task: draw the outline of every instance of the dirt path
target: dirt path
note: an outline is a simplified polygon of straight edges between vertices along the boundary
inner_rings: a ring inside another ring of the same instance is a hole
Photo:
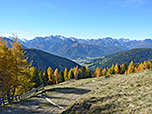
[[[81,96],[88,93],[89,92],[93,89],[97,88],[102,85],[102,82],[100,80],[92,79],[84,79],[86,80],[82,80],[70,82],[64,82],[64,83],[52,86],[47,86],[45,90],[46,90],[44,94],[48,98],[53,102],[64,108],[64,109],[58,109],[60,108],[49,103],[46,99],[37,97],[33,97],[24,102],[18,103],[13,105],[13,106],[6,108],[0,109],[0,114],[36,114],[40,113],[41,114],[59,114],[77,99]]]

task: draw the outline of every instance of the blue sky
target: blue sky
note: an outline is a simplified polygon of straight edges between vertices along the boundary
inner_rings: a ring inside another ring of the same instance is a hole
[[[122,38],[136,39],[138,40],[148,38],[152,38],[152,0],[0,0],[0,16],[1,14],[0,23],[0,35],[4,36],[8,36],[13,34],[13,33],[17,34],[20,38],[24,38],[31,39],[37,36],[62,35],[67,37],[88,38],[101,38],[105,37]]]

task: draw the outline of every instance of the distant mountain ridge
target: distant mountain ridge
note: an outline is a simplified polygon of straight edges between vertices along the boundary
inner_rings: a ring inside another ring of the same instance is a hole
[[[69,38],[59,35],[53,36],[52,34],[51,36],[43,37],[37,37],[31,40],[23,40],[25,41],[20,40],[21,43],[28,48],[33,48],[40,49],[47,52],[60,56],[76,60],[76,59],[80,58],[80,59],[88,57],[100,57],[108,55],[114,53],[118,52],[135,48],[152,48],[152,41],[151,39],[139,40],[131,40],[122,38],[120,39],[114,39],[110,37],[95,39],[78,39],[73,37],[69,37]]]
[[[22,44],[29,48],[33,48],[40,49],[47,52],[60,56],[72,59],[82,58],[89,57],[103,56],[109,54],[111,54],[112,51],[113,53],[117,50],[118,51],[122,51],[122,49],[116,47],[110,48],[111,47],[98,46],[90,44],[86,44],[81,41],[78,40],[80,39],[72,38],[67,38],[59,36],[52,36],[48,37],[36,37],[35,39],[24,42],[23,40]]]
[[[150,39],[140,40],[136,41],[138,40],[121,39],[114,39],[109,37],[101,39],[79,39],[71,37],[69,38],[64,37],[59,35],[55,36],[51,35],[53,36],[45,37],[37,37],[32,40],[30,40],[22,43],[26,46],[26,47],[40,49],[48,52],[54,54],[64,57],[70,58],[71,59],[75,59],[89,57],[101,57],[110,54],[125,50],[136,48],[152,48],[152,40]]]

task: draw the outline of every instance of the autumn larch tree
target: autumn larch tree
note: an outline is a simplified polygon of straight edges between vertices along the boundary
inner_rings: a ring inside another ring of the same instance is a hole
[[[102,76],[105,76],[106,75],[106,71],[105,67],[102,71]]]
[[[75,79],[77,79],[78,73],[78,66],[77,66],[73,68],[74,78]]]
[[[68,72],[67,68],[65,68],[64,73],[64,78],[66,82],[68,79]]]
[[[133,62],[134,61],[131,61],[128,67],[128,69],[125,74],[129,74],[134,72],[135,66]]]
[[[94,75],[96,77],[100,77],[101,75],[99,67],[97,67],[95,72]]]
[[[118,66],[118,64],[116,64],[114,70],[115,68],[115,74],[119,74],[120,72],[119,68],[120,69]]]
[[[2,94],[4,95],[0,95],[1,96],[12,96],[21,94],[26,92],[31,89],[34,85],[33,80],[33,78],[30,73],[30,68],[32,64],[30,63],[28,63],[27,59],[28,59],[25,55],[26,52],[22,49],[22,45],[17,41],[17,37],[13,37],[13,42],[10,42],[10,43],[12,46],[12,48],[9,48],[6,41],[3,41],[1,36],[0,41],[0,86],[2,87],[0,90],[0,94],[2,90]]]
[[[55,84],[55,80],[54,73],[51,67],[48,67],[47,71],[48,75],[48,80],[49,78],[48,84],[50,85]]]
[[[55,79],[57,85],[58,83],[59,77],[60,75],[57,68],[56,68],[54,72],[54,75]]]
[[[68,73],[68,80],[70,80],[71,76],[71,72],[73,72],[73,69],[71,68]]]

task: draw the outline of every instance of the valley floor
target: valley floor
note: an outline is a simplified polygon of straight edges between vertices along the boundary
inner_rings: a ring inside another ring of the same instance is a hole
[[[152,113],[152,71],[148,70],[150,71],[146,71],[139,73],[135,73],[127,75],[116,75],[110,76],[110,78],[105,79],[104,77],[96,78],[85,79],[73,81],[69,81],[56,85],[50,86],[46,86],[44,91],[40,94],[46,95],[45,96],[55,103],[59,105],[65,109],[60,109],[57,107],[49,103],[46,99],[35,96],[31,98],[30,98],[26,101],[20,103],[14,104],[12,106],[5,108],[0,108],[0,113],[3,114],[31,114],[35,113],[46,114],[56,114],[60,113],[67,114],[71,113],[71,114],[75,113],[79,114],[79,113],[83,114],[88,113],[95,114],[104,113],[102,114],[117,113],[135,113],[139,114],[141,113],[148,114]]]

